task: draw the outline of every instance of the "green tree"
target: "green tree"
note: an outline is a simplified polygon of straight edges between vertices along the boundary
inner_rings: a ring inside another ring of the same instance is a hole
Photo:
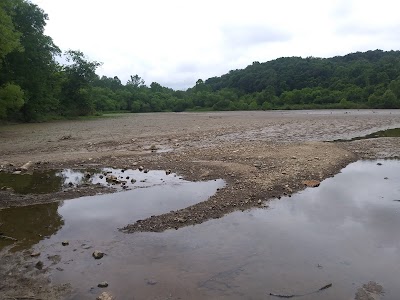
[[[18,110],[23,106],[24,102],[24,94],[20,87],[18,85],[10,84],[9,83],[0,88],[0,119],[2,119],[6,118],[8,114],[14,112]]]
[[[48,15],[36,5],[30,2],[21,0],[12,1],[12,11],[10,14],[15,30],[21,33],[19,40],[23,51],[13,51],[7,54],[3,60],[3,65],[0,75],[0,85],[10,82],[19,85],[24,92],[25,97],[25,101],[21,111],[24,119],[28,121],[31,120],[39,119],[45,114],[57,111],[58,105],[57,85],[59,80],[58,73],[59,69],[54,59],[54,56],[60,54],[60,50],[54,44],[51,38],[44,34],[44,28],[48,19]],[[3,44],[3,38],[0,43]]]
[[[1,63],[5,56],[10,53],[16,50],[20,51],[23,49],[20,42],[21,33],[16,30],[11,16],[12,12],[12,2],[8,0],[2,0],[0,3],[0,41],[1,39],[0,46],[0,69],[1,67]]]
[[[65,113],[71,115],[88,115],[94,113],[95,109],[94,98],[91,96],[93,84],[98,78],[96,74],[96,69],[102,64],[96,61],[89,61],[81,51],[76,51],[70,50],[66,52],[66,59],[71,64],[64,66],[65,79],[63,83],[62,92],[63,101],[62,105],[65,109]]]

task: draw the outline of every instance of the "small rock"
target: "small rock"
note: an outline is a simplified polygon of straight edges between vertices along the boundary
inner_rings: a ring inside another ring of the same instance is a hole
[[[99,259],[103,258],[104,254],[103,252],[99,251],[95,250],[97,251],[94,251],[92,255],[95,259]]]
[[[33,254],[32,252],[30,256],[32,257],[36,257],[40,256],[40,252],[34,252]]]
[[[69,241],[63,241],[62,244],[64,246],[68,246],[69,245]]]
[[[137,181],[135,179],[131,179],[131,183],[133,184]]]
[[[102,175],[100,175],[99,178],[102,179],[105,177]]]
[[[382,166],[382,163],[377,163],[378,166]]]
[[[108,286],[109,284],[105,281],[104,281],[100,283],[99,282],[98,287],[103,288],[109,287]]]
[[[103,293],[99,295],[96,299],[97,300],[113,300],[115,299],[111,294],[107,292],[103,292]]]
[[[307,181],[303,181],[303,184],[307,186],[308,187],[318,187],[320,185],[320,181],[314,180],[305,180]]]
[[[148,279],[147,282],[148,285],[156,285],[158,282],[156,280],[152,279]]]
[[[44,265],[42,261],[38,261],[35,265],[36,268],[40,270],[42,270],[42,269]]]
[[[11,174],[18,175],[22,173],[22,171],[15,171]]]
[[[154,151],[158,149],[156,146],[156,144],[155,146],[154,144],[150,146],[150,150]]]
[[[149,171],[149,169],[147,169],[143,170],[144,173],[148,173]]]
[[[143,166],[139,166],[138,169],[139,171],[143,171],[144,169],[144,167]]]
[[[109,182],[117,182],[118,180],[119,179],[115,176],[111,174],[108,174],[106,177],[106,181]]]
[[[92,246],[86,244],[82,244],[81,247],[86,250],[92,248]]]
[[[385,181],[386,180],[390,179],[388,177],[384,177]]]
[[[171,170],[169,169],[165,171],[166,173],[166,175],[170,175],[171,174]]]
[[[259,206],[260,205],[262,204],[262,200],[260,198],[258,201]]]

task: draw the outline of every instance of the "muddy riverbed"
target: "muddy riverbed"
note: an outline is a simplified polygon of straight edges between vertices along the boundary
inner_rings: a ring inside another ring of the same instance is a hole
[[[340,236],[330,224],[322,225],[314,221],[304,225],[297,215],[287,215],[294,209],[283,203],[296,203],[295,210],[300,215],[315,213],[316,220],[333,209],[328,203],[334,202],[346,221],[361,204],[353,199],[362,185],[373,186],[370,182],[359,184],[351,180],[361,173],[375,181],[379,170],[386,170],[382,185],[374,187],[384,197],[393,188],[392,171],[363,163],[359,174],[351,166],[343,182],[323,180],[333,176],[350,163],[360,159],[400,158],[400,144],[395,128],[400,128],[400,112],[393,110],[339,111],[130,114],[88,121],[74,121],[39,124],[12,125],[0,127],[0,232],[19,241],[1,239],[1,274],[4,279],[0,287],[0,298],[23,296],[42,299],[93,299],[104,290],[96,286],[105,279],[110,284],[108,290],[120,299],[255,299],[271,297],[268,293],[285,295],[311,293],[307,299],[338,299],[345,295],[368,294],[368,287],[381,284],[385,290],[385,299],[392,299],[398,292],[389,277],[396,274],[388,269],[386,273],[375,259],[360,258],[339,278],[345,256],[356,259],[352,253],[364,247],[372,247],[368,254],[378,258],[390,251],[386,266],[398,262],[398,245],[394,242],[390,249],[363,243],[365,231],[354,231],[352,236],[361,237],[346,247],[351,238]],[[386,210],[395,211],[396,206],[373,207],[374,199],[368,198],[364,206],[371,206],[371,211],[362,210],[358,227],[370,230],[371,226],[367,221],[375,214],[379,215],[374,223],[378,228],[387,216]],[[347,206],[334,200],[343,198],[344,194],[319,194],[320,204],[311,193],[323,193],[323,187],[330,184],[336,187],[343,183],[345,192],[354,187]],[[93,250],[102,250],[107,254],[99,262],[91,257]],[[115,170],[118,182],[106,181],[107,170]],[[310,182],[322,182],[320,187],[308,189],[298,195]],[[37,182],[20,178],[40,178],[32,174],[48,174]],[[37,188],[48,179],[50,191]],[[322,262],[313,262],[317,258],[330,263],[328,271]],[[326,272],[327,277],[317,276],[314,272]],[[28,170],[19,168],[30,160]],[[55,184],[53,175],[62,173],[59,179]],[[299,234],[294,223],[305,229]],[[277,238],[281,232],[286,232],[287,238]],[[310,260],[316,269],[308,271]],[[332,283],[331,287],[315,292],[320,288]],[[276,256],[265,255],[269,248]],[[61,246],[64,239],[68,240],[69,246]],[[365,276],[374,270],[377,276]],[[310,197],[314,199],[313,205],[308,205]],[[282,206],[273,210],[275,202]],[[380,132],[391,129],[387,135]],[[322,207],[314,211],[315,204]],[[310,253],[315,259],[306,258]],[[266,277],[270,283],[267,290]]]

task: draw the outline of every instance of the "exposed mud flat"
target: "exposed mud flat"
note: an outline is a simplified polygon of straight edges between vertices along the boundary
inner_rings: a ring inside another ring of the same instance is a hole
[[[125,227],[125,232],[137,232],[132,236],[148,235],[137,231],[169,232],[170,228],[188,231],[188,225],[201,224],[210,219],[218,219],[231,212],[266,206],[268,199],[291,195],[305,188],[304,181],[321,181],[334,175],[349,163],[361,158],[391,158],[400,157],[400,141],[396,136],[344,142],[324,142],[342,139],[351,139],[364,136],[382,130],[400,127],[400,112],[396,110],[343,111],[332,111],[194,113],[136,114],[91,121],[70,121],[47,124],[29,124],[0,127],[0,169],[8,175],[30,160],[33,164],[27,172],[51,172],[64,169],[85,170],[109,167],[117,169],[137,169],[140,165],[147,169],[163,172],[170,170],[186,180],[202,181],[224,179],[227,185],[218,191],[207,200],[190,204],[186,207],[175,207],[172,212],[164,211],[141,219],[139,227],[135,219],[118,226]],[[80,197],[115,192],[113,187],[89,183],[49,193],[37,194],[22,194],[7,190],[0,190],[0,208],[52,202]],[[35,285],[36,277],[20,271],[15,278],[25,278],[28,288]],[[39,290],[35,288],[35,295],[43,299],[54,299]],[[160,291],[156,289],[150,298],[159,299]],[[11,261],[9,254],[3,254],[1,261]],[[120,232],[123,242],[129,236]],[[359,283],[359,288],[369,280]],[[57,290],[58,284],[49,290]],[[24,293],[22,286],[17,292]],[[47,271],[42,271],[45,279]]]

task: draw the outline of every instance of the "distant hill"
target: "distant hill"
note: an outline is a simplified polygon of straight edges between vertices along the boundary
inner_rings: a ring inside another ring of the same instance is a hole
[[[263,63],[255,62],[243,69],[233,70],[219,77],[208,78],[204,83],[200,81],[192,90],[198,90],[200,84],[205,84],[201,89],[216,93],[225,89],[232,89],[240,97],[252,95],[258,106],[264,105],[265,109],[277,107],[324,105],[342,107],[348,106],[361,107],[390,108],[400,108],[400,51],[390,51],[374,50],[376,51],[359,52],[330,58],[300,57],[285,57]]]

